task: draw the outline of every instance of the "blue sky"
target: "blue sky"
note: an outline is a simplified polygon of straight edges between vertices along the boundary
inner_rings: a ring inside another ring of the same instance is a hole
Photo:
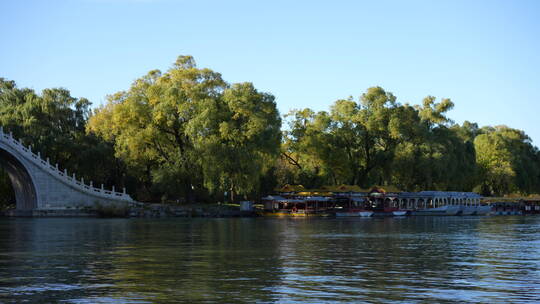
[[[12,1],[2,0],[0,4],[0,76],[14,80],[22,87],[31,87],[38,90],[49,87],[66,87],[77,97],[88,97],[96,106],[104,102],[106,95],[128,88],[132,81],[152,69],[167,70],[179,54],[193,55],[199,66],[219,71],[228,82],[252,81],[258,89],[274,94],[281,114],[295,108],[311,107],[316,110],[326,110],[337,99],[361,95],[368,87],[378,85],[395,94],[400,102],[418,104],[427,95],[452,98],[456,106],[448,115],[459,124],[465,120],[477,122],[482,126],[503,124],[523,130],[532,138],[535,145],[540,146],[540,1],[227,1],[117,0]]]

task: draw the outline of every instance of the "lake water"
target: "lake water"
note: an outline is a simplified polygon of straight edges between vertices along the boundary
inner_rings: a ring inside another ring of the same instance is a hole
[[[234,303],[277,303],[304,302],[309,303],[342,302],[405,303],[540,303],[540,216],[502,217],[437,217],[330,219],[275,219],[253,218],[221,219],[0,219],[0,302],[131,303],[207,302]]]

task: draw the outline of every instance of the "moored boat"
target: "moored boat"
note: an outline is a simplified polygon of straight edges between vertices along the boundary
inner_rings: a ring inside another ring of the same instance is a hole
[[[403,210],[395,210],[397,211],[392,211],[393,215],[396,216],[406,216],[408,212],[409,211]]]
[[[334,204],[330,198],[321,196],[303,196],[295,197],[273,196],[269,196],[262,198],[264,202],[264,212],[262,212],[262,216],[283,217],[329,216]]]
[[[336,211],[335,213],[336,217],[368,217],[373,215],[373,213],[372,211],[364,210],[345,210],[343,211]]]
[[[463,206],[463,204],[460,208],[459,214],[464,216],[471,215],[476,215],[477,210],[477,206]]]
[[[460,211],[460,206],[445,205],[445,206],[438,207],[434,208],[427,208],[419,209],[411,211],[412,216],[413,215],[446,215],[444,216],[450,215],[448,216],[457,215]]]
[[[492,207],[481,204],[481,196],[473,192],[438,191],[402,192],[395,189],[389,192],[380,187],[374,187],[367,191],[358,190],[351,187],[340,186],[336,189],[322,188],[317,190],[305,191],[302,186],[302,191],[295,191],[288,188],[279,193],[283,196],[270,196],[263,198],[265,211],[270,211],[269,215],[290,216],[334,215],[338,217],[378,217],[416,215],[485,215],[490,213]],[[537,212],[536,208],[540,209],[540,199],[538,203],[528,203],[522,206],[523,213],[530,213]],[[493,210],[508,214],[508,210]],[[510,212],[521,212],[520,208]]]
[[[491,211],[492,207],[488,205],[480,205],[482,206],[477,206],[476,216],[477,215],[488,215]]]

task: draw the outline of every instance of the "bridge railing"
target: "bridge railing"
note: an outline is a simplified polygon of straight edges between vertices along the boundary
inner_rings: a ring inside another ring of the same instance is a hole
[[[112,190],[105,190],[102,183],[101,188],[94,187],[91,181],[89,185],[85,184],[84,179],[77,180],[74,172],[71,177],[69,176],[67,170],[61,171],[58,167],[58,163],[54,166],[50,163],[48,157],[45,161],[41,156],[40,153],[36,154],[31,150],[31,146],[26,147],[18,140],[13,137],[12,133],[5,133],[2,127],[0,127],[0,140],[9,144],[11,148],[16,150],[36,165],[62,181],[79,190],[94,195],[120,200],[132,201],[132,199],[126,192],[124,187],[122,192],[116,192],[114,186],[113,186]]]

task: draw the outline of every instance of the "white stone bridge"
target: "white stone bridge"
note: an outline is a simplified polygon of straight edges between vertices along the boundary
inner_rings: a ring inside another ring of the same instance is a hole
[[[33,153],[30,147],[26,147],[9,133],[5,133],[0,126],[0,164],[8,174],[12,184],[16,199],[16,211],[31,215],[56,211],[60,212],[68,210],[90,210],[95,208],[96,204],[126,204],[135,203],[130,196],[126,193],[124,188],[122,192],[116,192],[113,185],[112,190],[104,190],[103,185],[99,188],[94,187],[91,182],[87,185],[82,178],[78,180],[73,172],[70,176],[65,168],[62,172],[57,165],[50,164],[48,158],[44,160],[39,153]]]

